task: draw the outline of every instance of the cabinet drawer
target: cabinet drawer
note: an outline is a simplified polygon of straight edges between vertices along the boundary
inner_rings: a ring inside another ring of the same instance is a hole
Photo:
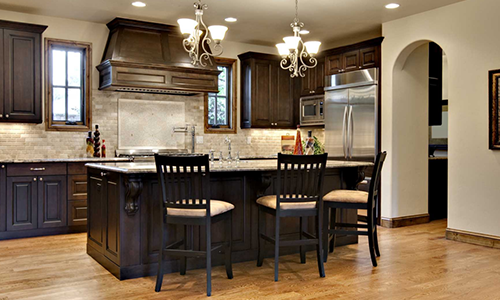
[[[7,165],[7,176],[36,176],[57,175],[66,175],[66,163],[54,163],[50,164],[46,163],[41,163],[39,164],[13,164]]]
[[[69,175],[68,178],[68,200],[87,200],[87,176],[85,175]]]
[[[71,175],[86,175],[87,173],[87,168],[85,167],[85,163],[68,163],[68,174]]]
[[[77,226],[86,225],[87,223],[87,201],[85,200],[79,200],[77,201],[69,201],[68,204],[68,226]]]

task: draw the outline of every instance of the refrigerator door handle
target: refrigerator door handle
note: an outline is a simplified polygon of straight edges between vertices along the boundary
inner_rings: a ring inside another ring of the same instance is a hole
[[[346,104],[344,111],[343,119],[342,138],[343,146],[344,158],[347,159],[348,154],[346,149],[347,147],[347,129],[348,129],[346,125],[348,109],[348,107]]]
[[[349,109],[348,126],[347,130],[348,132],[348,157],[352,159],[353,138],[353,109],[352,105],[349,105]]]

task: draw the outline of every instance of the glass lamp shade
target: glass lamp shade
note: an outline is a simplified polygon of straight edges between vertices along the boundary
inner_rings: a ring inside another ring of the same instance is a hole
[[[287,36],[289,37],[284,37],[283,39],[285,43],[289,50],[294,50],[298,48],[299,41],[302,39],[300,37],[292,36]]]
[[[193,19],[181,18],[182,19],[178,19],[177,21],[180,27],[181,33],[184,35],[189,35],[193,34],[194,30],[197,25],[197,22],[194,20]]]
[[[304,42],[304,47],[305,46],[308,53],[313,55],[318,53],[321,42],[317,41],[310,41],[305,43]]]
[[[280,56],[285,57],[289,55],[289,51],[288,46],[284,43],[278,43],[280,44],[276,44],[276,46],[280,55]]]
[[[225,34],[228,29],[228,27],[220,25],[212,25],[214,26],[209,26],[208,29],[210,32],[213,40],[217,42],[219,42],[223,40],[225,36]]]

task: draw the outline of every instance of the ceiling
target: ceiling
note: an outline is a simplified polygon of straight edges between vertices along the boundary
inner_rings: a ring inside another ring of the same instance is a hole
[[[353,35],[379,32],[382,23],[459,2],[464,0],[299,0],[299,18],[311,32],[308,36],[304,36],[304,40],[319,40],[326,44],[333,43],[338,40],[347,39]],[[0,0],[0,9],[35,14],[82,20],[101,23],[107,23],[117,16],[161,23],[176,24],[176,20],[181,17],[194,18],[193,0],[141,0],[148,5],[144,8],[137,8],[130,5],[134,0]],[[265,45],[273,45],[281,41],[281,37],[293,34],[289,25],[294,17],[295,4],[293,0],[203,0],[209,7],[204,16],[205,23],[209,25],[225,25],[230,28],[225,38],[231,41]],[[388,10],[384,6],[392,1],[401,4],[400,8],[393,10]],[[235,23],[228,23],[223,20],[227,17],[234,17],[239,20]]]

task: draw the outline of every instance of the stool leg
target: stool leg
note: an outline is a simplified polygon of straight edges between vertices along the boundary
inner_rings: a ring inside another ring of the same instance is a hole
[[[180,260],[180,275],[185,275],[186,273],[187,257],[181,257]],[[186,250],[188,249],[187,244],[187,225],[184,225],[184,236],[183,249]]]
[[[164,227],[165,225],[162,221],[161,226],[162,226],[161,231],[161,237],[159,254],[158,259],[158,266],[156,284],[155,288],[155,292],[160,292],[162,284],[163,278],[163,252],[165,245],[164,246],[165,241],[164,232]]]
[[[304,238],[303,233],[305,230],[305,225],[304,218],[302,217],[300,217],[300,240],[302,240]],[[306,263],[306,257],[305,246],[300,246],[300,255],[301,263],[304,264]]]
[[[332,208],[331,211],[330,230],[336,230],[336,225],[335,227],[336,220],[337,210],[336,208]],[[334,232],[330,241],[330,253],[333,253],[334,251],[336,239],[336,235]]]
[[[232,264],[232,211],[229,212],[229,216],[225,221],[226,225],[225,232],[225,240],[226,238],[225,245],[225,263],[226,271],[228,279],[232,279],[233,277]]]
[[[373,218],[369,218],[368,221],[368,230],[369,248],[369,249],[373,267],[374,266],[375,268],[377,265],[375,250],[374,244],[373,225]]]
[[[375,252],[378,258],[379,257],[381,256],[380,253],[378,241],[378,237],[377,226],[375,219],[374,220],[373,224],[374,228],[373,230],[374,242]]]
[[[211,240],[211,222],[207,220],[206,229],[206,241],[207,239],[206,248],[206,276],[207,282],[206,284],[207,296],[211,296],[211,290],[212,292],[211,285],[211,255],[212,251]],[[207,216],[206,218],[208,219],[211,217]]]
[[[323,238],[322,236],[323,242],[323,256],[324,262],[327,262],[328,255],[329,235],[329,227],[328,229],[329,221],[329,215],[330,209],[325,203],[323,211]]]
[[[322,249],[323,251],[322,243],[323,245],[322,234],[322,217],[320,213],[316,218],[316,227],[318,243],[316,246],[317,250],[317,256],[318,266],[320,277],[325,277],[325,272],[323,262]]]
[[[279,263],[279,251],[280,231],[280,218],[278,214],[276,216],[275,241],[275,279],[276,283],[278,281]]]
[[[259,205],[258,212],[258,252],[257,267],[261,267],[263,263],[264,257],[264,245],[265,241],[261,238],[261,236],[265,230],[265,221],[266,215],[262,211]]]

